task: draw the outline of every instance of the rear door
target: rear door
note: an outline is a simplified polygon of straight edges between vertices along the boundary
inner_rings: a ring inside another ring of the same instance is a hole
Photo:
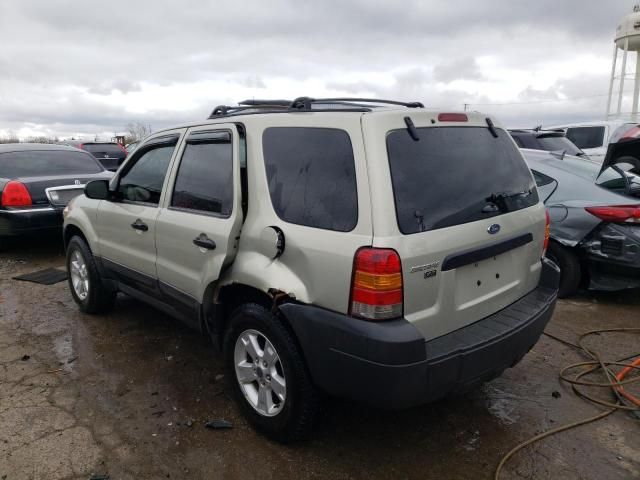
[[[367,150],[372,189],[374,220],[374,246],[395,249],[401,257],[404,286],[404,315],[429,339],[451,332],[490,315],[514,302],[534,289],[539,279],[545,219],[544,208],[539,201],[533,178],[519,151],[507,132],[501,129],[489,130],[485,118],[471,114],[458,122],[436,120],[438,114],[412,111],[410,116],[417,129],[418,140],[414,140],[401,115],[364,123],[365,135],[373,147]]]
[[[197,309],[203,298],[206,286],[219,278],[221,270],[231,263],[235,257],[242,220],[239,156],[239,136],[234,124],[220,124],[192,128],[188,130],[174,166],[163,207],[158,214],[156,229],[157,269],[161,292],[173,298],[188,318],[197,318]]]
[[[164,194],[167,172],[183,129],[159,134],[146,141],[127,162],[111,183],[111,188],[116,191],[116,199],[112,201],[101,201],[98,208],[96,225],[101,256],[107,268],[113,276],[122,282],[148,294],[157,295],[156,246],[155,240],[156,224],[160,204]]]

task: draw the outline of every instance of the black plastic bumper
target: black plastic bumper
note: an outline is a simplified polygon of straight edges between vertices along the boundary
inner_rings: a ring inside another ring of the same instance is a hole
[[[351,399],[382,408],[405,408],[426,403],[457,391],[463,391],[499,375],[507,368],[515,365],[535,344],[552,315],[555,306],[559,276],[559,270],[550,260],[544,260],[541,278],[537,288],[505,309],[468,326],[427,342],[411,323],[403,319],[377,323],[355,319],[316,307],[292,303],[280,307],[292,326],[302,347],[314,382],[329,394]]]
[[[29,210],[28,209],[17,211],[0,210],[0,236],[13,236],[22,235],[46,231],[53,231],[56,229],[61,229],[63,223],[62,208],[45,208]]]

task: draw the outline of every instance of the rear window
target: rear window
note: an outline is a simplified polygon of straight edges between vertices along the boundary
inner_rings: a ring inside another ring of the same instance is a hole
[[[94,158],[87,154],[76,151],[31,151],[9,152],[0,154],[0,177],[9,178],[15,178],[33,176],[45,176],[75,174],[92,174],[104,171]]]
[[[596,148],[603,146],[604,142],[604,138],[605,126],[591,126],[589,127],[571,127],[567,129],[566,135],[568,139],[581,149]]]
[[[114,158],[126,157],[124,150],[117,144],[113,143],[89,143],[87,144],[83,144],[82,148],[89,152],[98,158],[106,156]]]
[[[399,229],[404,234],[411,234],[475,221],[501,214],[495,211],[483,211],[491,194],[506,193],[511,194],[503,206],[503,211],[515,211],[535,204],[539,201],[533,178],[518,150],[504,130],[497,130],[498,137],[494,138],[487,127],[430,127],[418,129],[419,141],[414,141],[405,129],[390,132],[387,137],[387,146]]]
[[[263,151],[270,194],[273,206],[278,216],[283,220],[291,223],[335,231],[351,231],[357,224],[358,213],[355,168],[352,145],[348,133],[342,130],[326,128],[272,127],[265,130],[263,136]]]
[[[580,149],[573,143],[567,138],[563,136],[541,136],[537,138],[537,139],[542,149],[548,151],[562,151],[569,155],[578,155],[582,153]]]

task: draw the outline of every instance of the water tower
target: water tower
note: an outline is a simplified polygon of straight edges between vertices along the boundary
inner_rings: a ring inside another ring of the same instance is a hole
[[[635,69],[633,103],[632,102],[631,118],[636,119],[638,115],[638,104],[640,88],[640,6],[636,5],[631,13],[623,18],[617,27],[613,53],[613,62],[608,95],[607,110],[607,120],[611,117],[619,117],[628,115],[628,112],[621,112],[627,64],[627,58],[629,50],[636,53],[635,58],[636,62]],[[611,113],[611,104],[615,79],[619,79],[619,88],[617,94],[617,107],[615,113]],[[620,74],[616,77],[616,67],[619,49],[623,52],[621,69]]]

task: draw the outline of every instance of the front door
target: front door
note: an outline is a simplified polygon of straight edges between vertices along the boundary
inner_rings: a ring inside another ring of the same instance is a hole
[[[101,202],[97,214],[97,230],[100,254],[110,275],[120,281],[144,292],[154,294],[157,290],[156,251],[155,240],[156,224],[165,178],[180,135],[179,131],[170,134],[164,133],[150,139],[135,152],[112,182],[113,200]]]
[[[156,223],[157,272],[161,291],[175,300],[175,305],[191,318],[197,318],[197,309],[202,302],[206,286],[218,279],[222,269],[233,261],[237,248],[239,234],[242,223],[238,132],[232,123],[191,128],[186,134],[172,171],[166,195]]]

